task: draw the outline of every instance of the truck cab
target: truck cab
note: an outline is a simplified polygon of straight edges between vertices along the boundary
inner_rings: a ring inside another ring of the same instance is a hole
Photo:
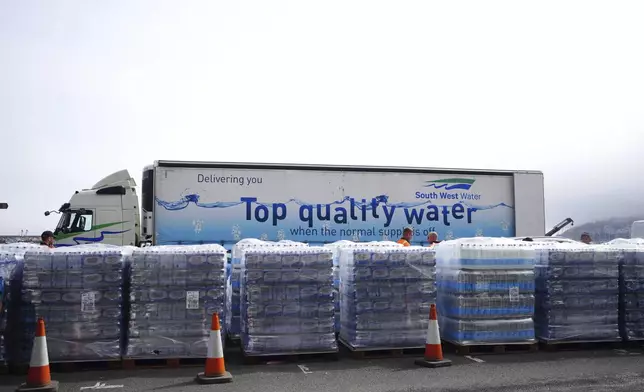
[[[54,233],[57,246],[68,246],[91,243],[109,244],[123,246],[127,245],[138,246],[140,239],[140,224],[139,201],[136,192],[136,183],[127,170],[121,170],[102,179],[91,188],[75,192],[68,203],[63,204],[57,211],[61,216]],[[44,215],[50,215],[49,211]]]

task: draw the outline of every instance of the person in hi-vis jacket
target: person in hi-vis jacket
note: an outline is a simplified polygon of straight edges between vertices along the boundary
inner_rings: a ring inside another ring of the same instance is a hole
[[[411,244],[411,240],[413,237],[413,232],[411,228],[406,228],[403,230],[403,234],[402,236],[397,242],[398,244],[402,244],[404,246],[410,246]]]

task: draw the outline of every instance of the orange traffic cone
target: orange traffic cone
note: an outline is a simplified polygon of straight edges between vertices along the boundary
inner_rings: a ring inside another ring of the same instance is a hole
[[[212,324],[207,349],[208,349],[204,372],[197,374],[196,381],[201,384],[212,384],[232,382],[232,375],[225,370],[224,355],[223,356],[222,338],[220,328],[220,323],[218,314],[215,312],[212,316]]]
[[[43,392],[58,391],[59,382],[51,380],[46,337],[44,320],[40,317],[37,322],[36,331],[29,366],[26,383],[21,385],[16,391],[21,392],[34,391]]]
[[[451,360],[443,358],[442,348],[437,317],[437,312],[435,304],[431,304],[430,309],[430,314],[427,337],[426,340],[424,358],[416,360],[415,364],[426,367],[434,368],[439,367],[451,366]]]

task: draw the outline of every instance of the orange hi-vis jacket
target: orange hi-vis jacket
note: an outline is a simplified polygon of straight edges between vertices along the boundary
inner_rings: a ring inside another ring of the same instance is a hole
[[[402,238],[397,241],[398,244],[402,244],[404,246],[410,246],[410,244],[406,239]]]

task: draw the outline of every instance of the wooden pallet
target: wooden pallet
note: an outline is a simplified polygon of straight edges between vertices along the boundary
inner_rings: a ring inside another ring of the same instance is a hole
[[[538,345],[536,342],[532,343],[520,343],[478,344],[466,345],[456,342],[443,340],[443,349],[447,352],[453,352],[459,355],[474,355],[497,354],[520,353],[532,353],[538,351]]]
[[[241,346],[241,340],[239,336],[228,335],[227,337],[226,335],[226,347],[237,347]]]
[[[51,372],[73,372],[84,371],[122,369],[122,363],[120,359],[113,359],[115,360],[93,361],[77,361],[55,362],[50,363]]]
[[[623,348],[634,349],[644,349],[644,340],[627,340],[623,342]]]
[[[359,359],[395,358],[406,356],[422,356],[424,353],[424,347],[376,347],[362,348],[354,347],[343,339],[339,338],[338,340],[347,351],[352,358]]]
[[[122,361],[122,368],[128,370],[148,368],[178,368],[183,367],[204,366],[205,362],[205,358],[129,358],[124,358]]]
[[[609,341],[601,340],[595,341],[591,340],[587,341],[546,341],[540,340],[539,345],[541,350],[552,352],[555,351],[578,350],[601,350],[620,349],[625,347],[625,344],[621,341]]]
[[[109,370],[122,369],[122,363],[120,359],[113,359],[115,360],[91,361],[74,361],[54,362],[50,362],[50,368],[51,372],[60,373],[102,370]],[[18,364],[7,364],[4,368],[0,368],[0,374],[5,374],[26,375],[30,364],[23,363]]]
[[[338,351],[320,352],[313,352],[293,353],[270,355],[259,355],[249,354],[243,351],[242,352],[242,359],[243,363],[248,365],[267,364],[273,362],[300,362],[298,363],[316,361],[335,361],[339,360],[339,355]]]

